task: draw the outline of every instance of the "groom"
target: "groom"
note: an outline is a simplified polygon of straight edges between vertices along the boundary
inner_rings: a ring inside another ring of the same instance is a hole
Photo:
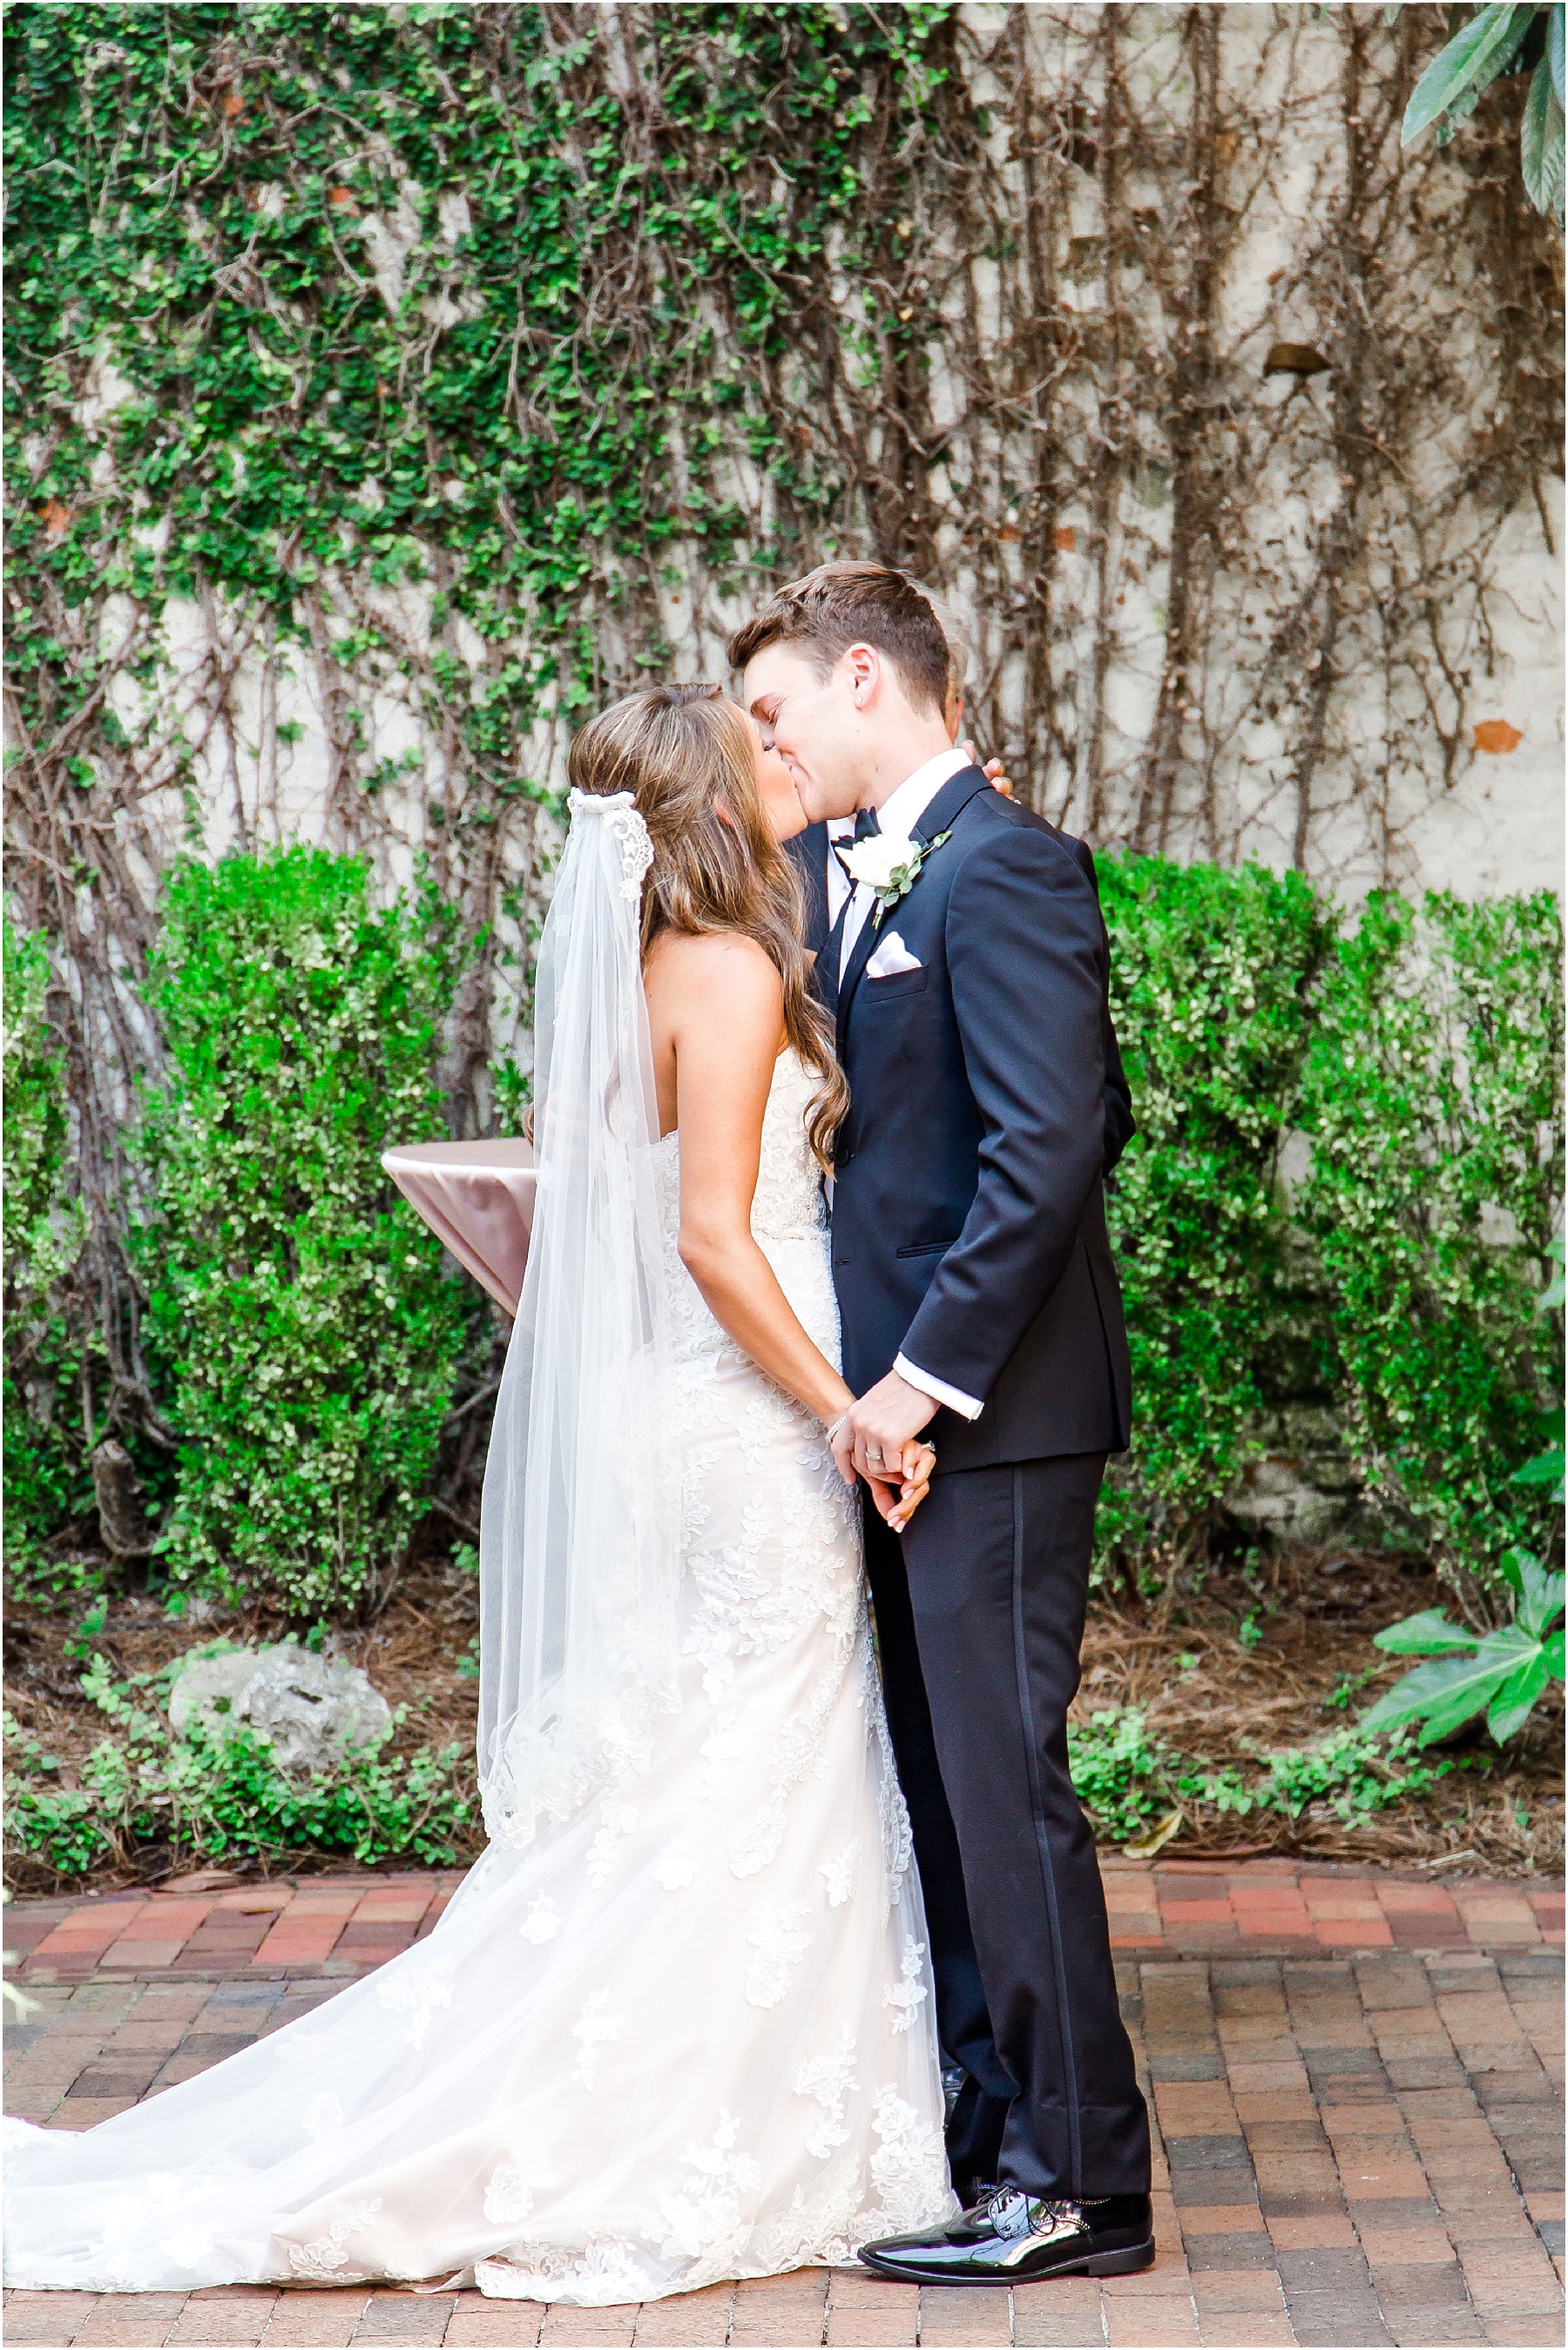
[[[806,817],[836,833],[817,969],[852,1101],[836,1145],[831,1243],[847,1380],[859,1397],[834,1441],[845,1471],[896,1484],[904,1444],[920,1434],[938,1454],[930,1492],[900,1538],[867,1510],[865,1537],[891,1732],[912,1825],[930,1931],[941,2044],[966,2076],[949,2126],[949,2157],[966,2217],[950,2228],[866,2248],[868,2264],[902,2280],[973,2284],[1141,2269],[1153,2260],[1147,2120],[1118,2007],[1094,1843],[1068,1776],[1064,1716],[1077,1686],[1095,1508],[1106,1455],[1129,1441],[1129,1367],[1101,1180],[1130,1128],[1107,1003],[1107,946],[1087,850],[996,791],[949,734],[949,645],[929,602],[901,573],[876,564],[832,563],[784,589],[730,640],[746,705],[791,766]]]

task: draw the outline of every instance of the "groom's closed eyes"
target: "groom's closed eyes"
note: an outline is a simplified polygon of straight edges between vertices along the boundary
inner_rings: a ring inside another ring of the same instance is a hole
[[[776,747],[773,738],[773,730],[775,726],[781,704],[781,697],[776,694],[763,694],[750,703],[750,712],[763,733],[765,747],[771,751]]]

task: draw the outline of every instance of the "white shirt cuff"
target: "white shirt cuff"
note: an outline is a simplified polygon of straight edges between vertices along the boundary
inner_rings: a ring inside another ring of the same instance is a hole
[[[970,1420],[977,1419],[983,1409],[983,1403],[919,1369],[900,1354],[896,1358],[893,1368],[907,1383]]]

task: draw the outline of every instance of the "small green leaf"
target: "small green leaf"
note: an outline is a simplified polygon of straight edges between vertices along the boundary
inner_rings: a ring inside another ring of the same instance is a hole
[[[1459,1728],[1489,1702],[1494,1691],[1516,1667],[1518,1658],[1484,1658],[1484,1649],[1472,1656],[1442,1657],[1417,1669],[1383,1697],[1361,1719],[1363,1731],[1392,1730],[1409,1722],[1421,1722],[1417,1742],[1424,1745]]]
[[[1505,0],[1492,0],[1441,49],[1420,78],[1410,99],[1402,125],[1401,144],[1408,145],[1440,115],[1452,109],[1468,93],[1477,93],[1501,71],[1521,39],[1535,11],[1534,5],[1505,5]]]
[[[1488,1727],[1494,1740],[1501,1744],[1521,1726],[1552,1675],[1544,1650],[1537,1649],[1500,1686],[1488,1711]]]
[[[1519,1554],[1521,1561],[1522,1590],[1516,1616],[1516,1626],[1532,1639],[1541,1639],[1563,1608],[1564,1576],[1549,1573],[1529,1554]]]
[[[1438,1609],[1428,1609],[1386,1627],[1374,1636],[1374,1644],[1394,1654],[1425,1654],[1451,1649],[1473,1649],[1479,1645],[1480,1636],[1467,1628],[1451,1624]]]
[[[1563,209],[1564,153],[1564,112],[1553,84],[1549,60],[1542,55],[1532,78],[1521,130],[1521,161],[1526,192],[1537,213],[1560,215]]]
[[[1554,1498],[1562,1502],[1565,1497],[1563,1490],[1565,1473],[1568,1470],[1568,1449],[1560,1446],[1529,1459],[1509,1481],[1513,1485],[1550,1485],[1557,1489]]]
[[[1526,1565],[1534,1563],[1531,1554],[1517,1546],[1511,1546],[1503,1552],[1499,1562],[1499,1570],[1504,1582],[1521,1596],[1525,1589],[1524,1568]]]

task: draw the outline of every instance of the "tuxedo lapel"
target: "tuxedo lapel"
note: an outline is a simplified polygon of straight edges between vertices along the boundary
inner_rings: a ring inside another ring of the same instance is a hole
[[[875,902],[862,923],[838,988],[836,1009],[836,1029],[837,1045],[841,1060],[850,1003],[876,942],[877,930],[873,918],[876,909]]]

